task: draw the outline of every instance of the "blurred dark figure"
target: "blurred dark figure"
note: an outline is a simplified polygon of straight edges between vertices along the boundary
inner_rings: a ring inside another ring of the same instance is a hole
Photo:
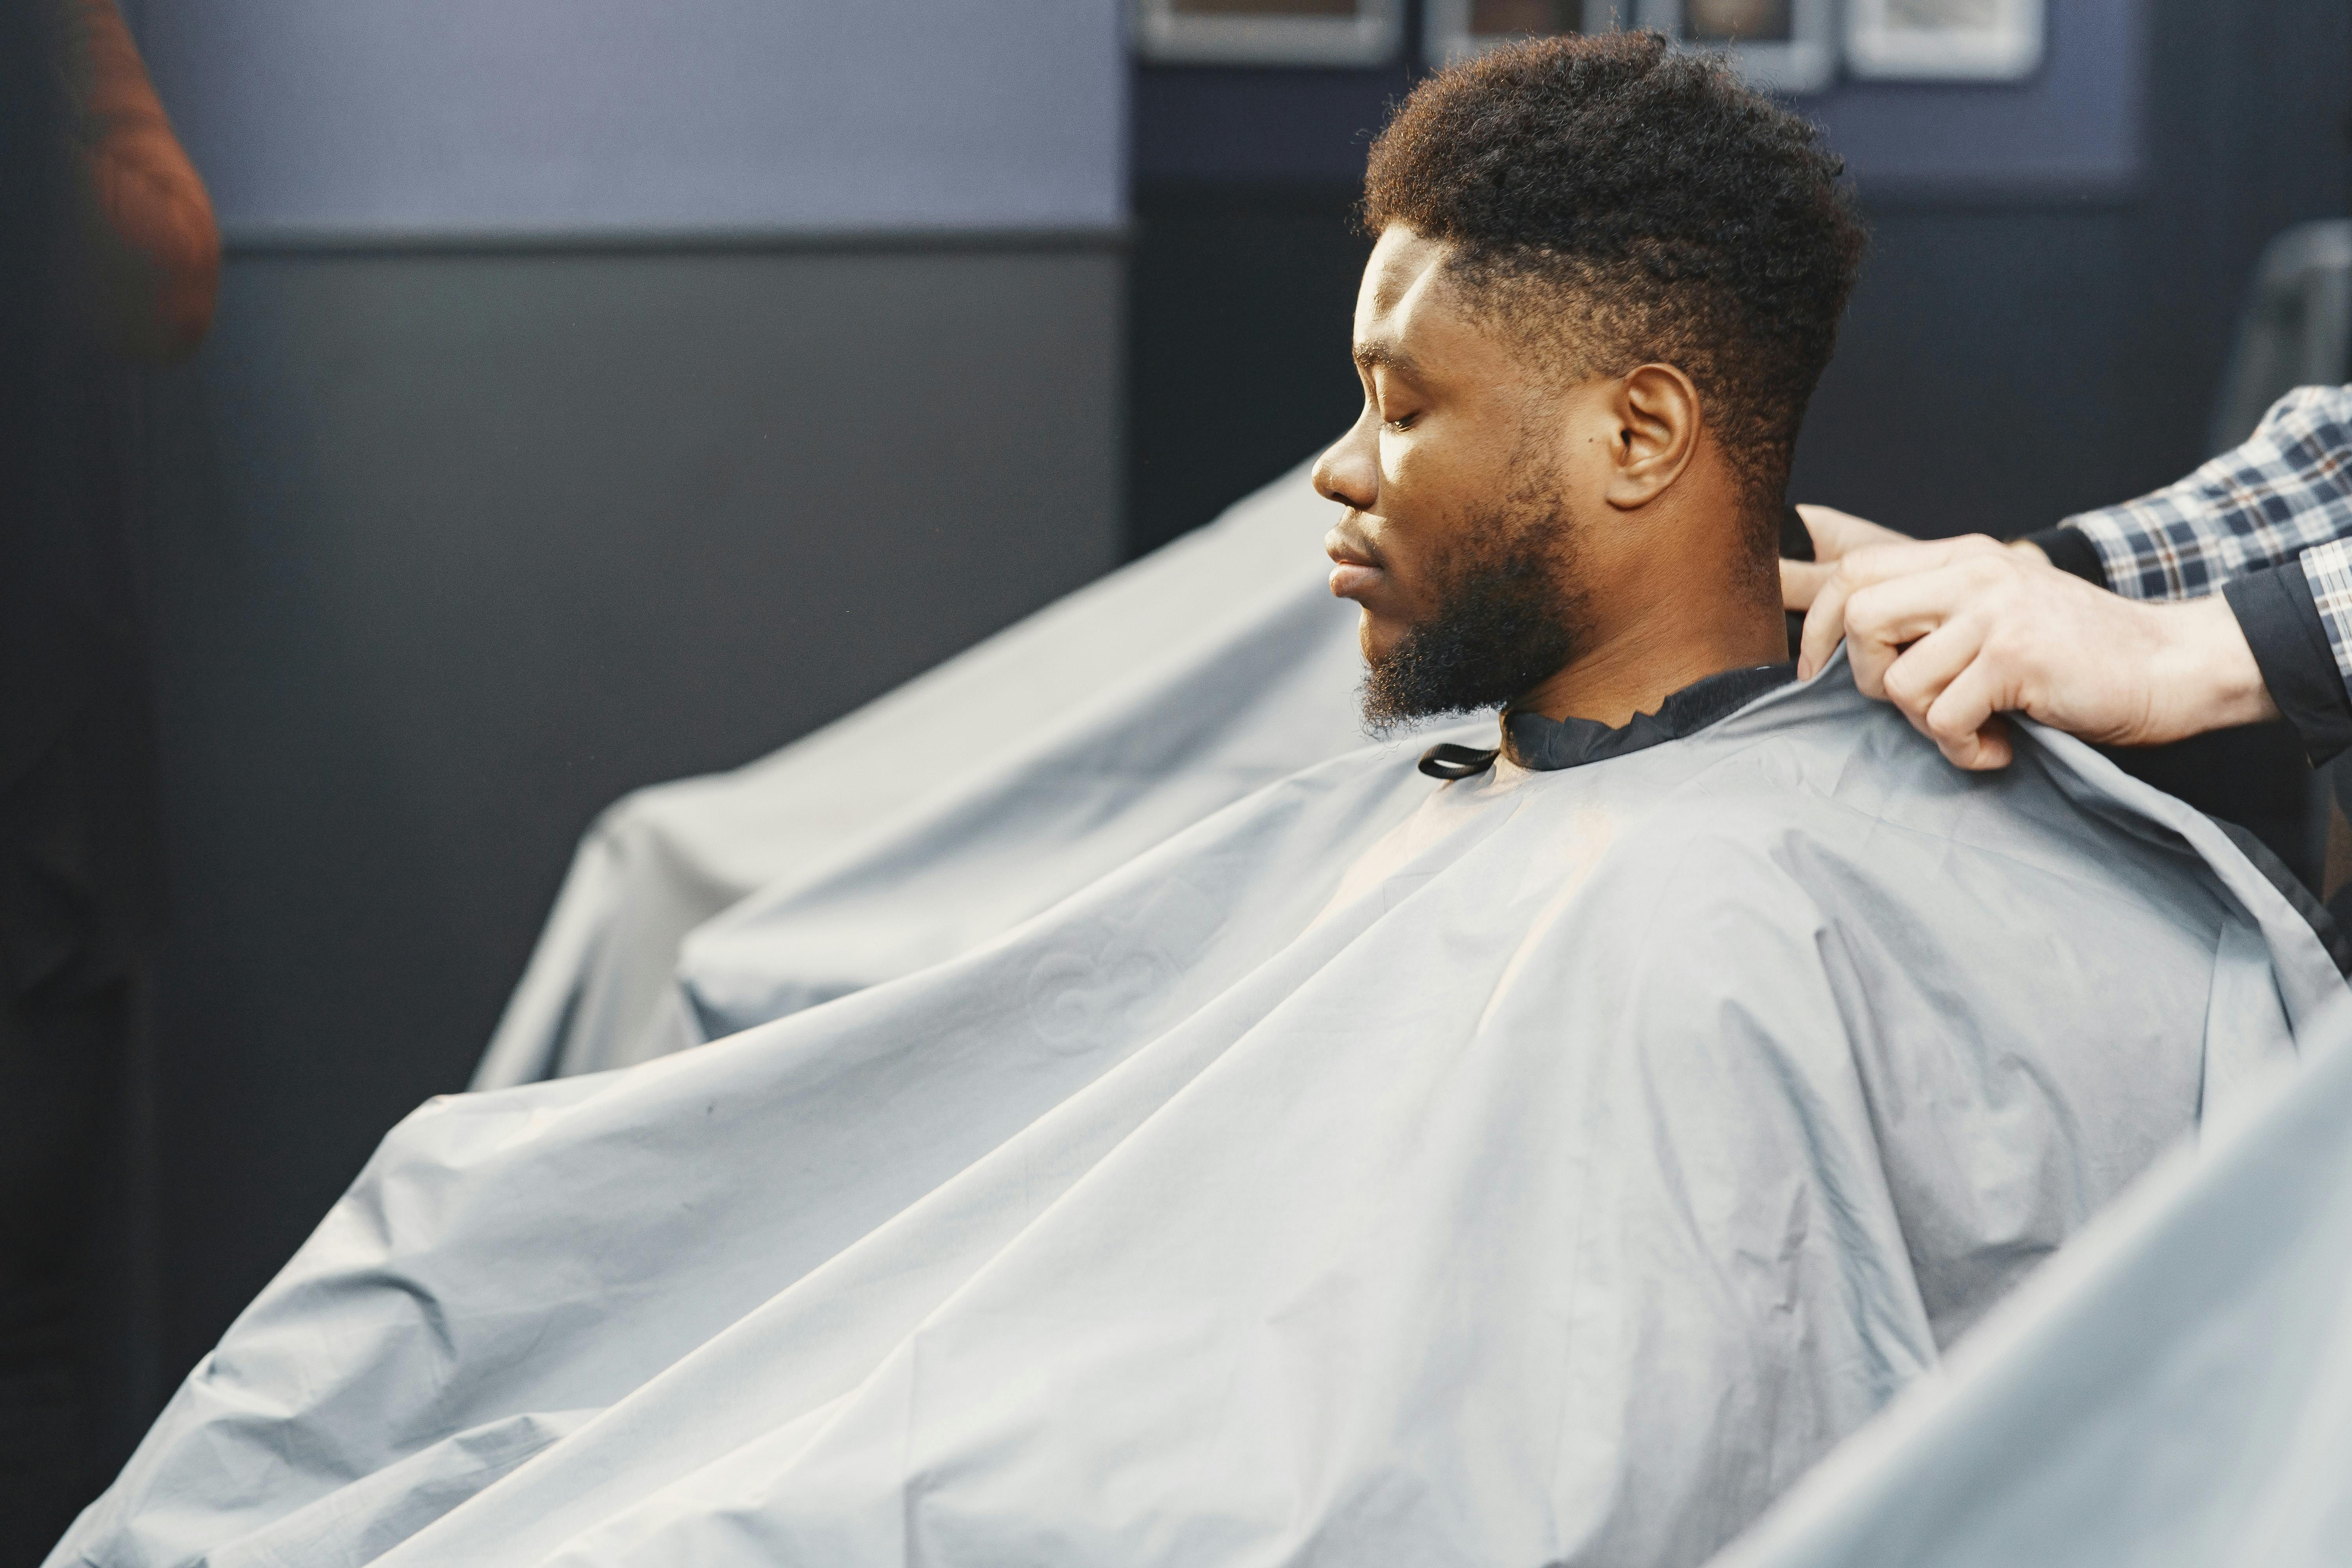
[[[146,1413],[136,1373],[136,1140],[129,1123],[146,951],[161,913],[159,808],[152,711],[129,541],[128,362],[191,353],[208,325],[218,269],[218,242],[206,193],[171,132],[113,0],[0,0],[0,1568],[36,1562],[103,1482]]]

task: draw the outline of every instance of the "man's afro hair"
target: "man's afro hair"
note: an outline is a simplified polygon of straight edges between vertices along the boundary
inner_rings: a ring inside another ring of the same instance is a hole
[[[1810,395],[1833,352],[1838,323],[1860,267],[1866,239],[1839,160],[1822,146],[1818,128],[1739,83],[1720,58],[1675,51],[1654,31],[1531,40],[1473,58],[1427,79],[1399,107],[1371,148],[1361,216],[1373,235],[1393,223],[1455,247],[1449,268],[1469,302],[1541,343],[1568,374],[1612,375],[1653,361],[1675,364],[1694,379],[1708,426],[1737,472],[1758,531],[1776,529],[1791,450]]]

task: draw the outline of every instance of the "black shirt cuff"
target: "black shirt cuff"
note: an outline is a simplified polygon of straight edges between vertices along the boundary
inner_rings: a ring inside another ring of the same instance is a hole
[[[2040,548],[2054,566],[2102,588],[2110,588],[2102,559],[2095,547],[2081,531],[2062,524],[2022,535],[2020,542],[2031,543]]]
[[[2299,560],[2240,577],[2226,584],[2221,592],[2240,625],[2270,693],[2284,719],[2294,727],[2313,766],[2320,766],[2352,746],[2352,701]]]

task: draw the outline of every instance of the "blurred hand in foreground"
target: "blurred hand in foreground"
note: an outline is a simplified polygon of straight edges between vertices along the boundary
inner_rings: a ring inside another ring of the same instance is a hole
[[[2221,596],[2157,605],[2125,599],[2054,567],[2031,544],[2005,545],[1983,535],[1920,542],[1828,508],[1800,508],[1823,561],[1816,564],[1781,562],[1785,603],[1808,609],[1798,667],[1801,678],[1819,671],[1842,638],[1864,694],[1892,702],[1960,768],[1995,770],[2012,761],[2014,745],[2000,715],[2014,711],[2090,742],[2144,746],[2278,715],[2236,618]]]

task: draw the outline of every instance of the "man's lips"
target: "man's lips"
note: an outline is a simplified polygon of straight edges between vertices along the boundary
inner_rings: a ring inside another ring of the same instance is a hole
[[[1370,548],[1342,524],[1326,535],[1326,552],[1335,563],[1329,576],[1330,590],[1336,596],[1358,600],[1379,585],[1386,574]]]

